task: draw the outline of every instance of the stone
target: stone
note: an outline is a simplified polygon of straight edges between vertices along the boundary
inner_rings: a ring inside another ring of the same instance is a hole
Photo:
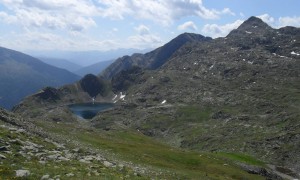
[[[89,161],[91,161],[96,158],[93,156],[87,156],[83,158],[85,159],[83,160]]]
[[[73,177],[75,175],[73,173],[69,173],[65,175],[68,177]]]
[[[73,156],[73,154],[71,153],[66,153],[65,156],[66,158],[71,159]]]
[[[46,174],[48,175],[43,175],[41,178],[41,180],[48,180],[50,177],[50,175]]]
[[[46,163],[46,161],[39,161],[39,163],[45,165]]]
[[[48,159],[53,160],[57,160],[60,155],[58,154],[55,154],[47,156]]]
[[[1,154],[0,155],[0,159],[6,159],[6,156],[5,156]]]
[[[41,157],[47,154],[45,153],[36,153],[35,156],[37,157]]]
[[[30,175],[30,171],[28,170],[16,170],[16,177],[26,177]]]
[[[125,168],[124,167],[124,165],[122,164],[118,164],[118,167],[121,169]]]
[[[27,132],[23,129],[19,129],[15,132],[20,133],[22,133]]]
[[[105,167],[112,167],[113,165],[113,164],[107,161],[104,161],[103,164]]]
[[[79,162],[88,164],[91,163],[91,162],[84,159],[80,159]]]
[[[65,161],[69,161],[71,160],[65,157],[60,156],[59,158],[58,156],[58,160]]]

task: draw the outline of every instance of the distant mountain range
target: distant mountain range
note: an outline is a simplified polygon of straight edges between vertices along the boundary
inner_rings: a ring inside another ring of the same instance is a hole
[[[35,57],[44,57],[53,59],[64,59],[71,62],[76,64],[82,66],[82,67],[91,65],[102,61],[106,61],[114,59],[116,59],[121,56],[128,55],[130,55],[134,53],[143,53],[148,51],[149,50],[129,49],[115,49],[117,50],[103,51],[60,51],[56,50],[50,51],[31,51],[25,52],[28,54]]]
[[[50,58],[44,57],[38,57],[39,60],[43,61],[43,62],[56,67],[68,70],[68,71],[73,72],[80,70],[82,67],[83,69],[83,67],[77,64],[71,62],[67,60],[63,59]]]
[[[80,77],[66,70],[54,67],[43,62],[35,58],[17,51],[12,50],[0,47],[0,106],[9,109],[19,102],[23,98],[31,94],[46,86],[52,86],[57,87],[66,84],[71,83],[79,79]]]
[[[97,75],[99,74],[110,65],[116,60],[113,60],[103,61],[84,67],[79,65],[71,62],[67,60],[63,59],[49,58],[39,57],[38,59],[50,65],[60,68],[65,69],[69,71],[82,77],[88,74],[92,74]]]
[[[83,77],[84,76],[88,74],[91,74],[98,75],[110,65],[116,60],[109,60],[107,61],[103,61],[84,67],[83,67],[75,71],[71,71],[74,73]]]

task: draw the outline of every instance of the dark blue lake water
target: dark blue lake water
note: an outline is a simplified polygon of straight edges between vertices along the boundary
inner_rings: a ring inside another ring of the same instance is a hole
[[[96,116],[98,112],[101,112],[108,109],[113,107],[115,105],[111,103],[77,103],[79,104],[74,104],[68,105],[69,109],[75,114],[80,117],[84,119],[91,119]]]

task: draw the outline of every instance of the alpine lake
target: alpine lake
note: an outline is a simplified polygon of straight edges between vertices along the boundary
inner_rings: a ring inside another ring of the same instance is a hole
[[[95,102],[95,103],[90,102],[88,103],[82,103],[72,104],[68,105],[68,107],[72,112],[74,114],[78,116],[83,119],[91,119],[96,116],[99,112],[102,112],[106,110],[114,107],[114,104],[112,103],[99,103]]]

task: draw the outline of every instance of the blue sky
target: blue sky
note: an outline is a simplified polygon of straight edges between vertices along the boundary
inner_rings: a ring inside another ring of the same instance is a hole
[[[233,29],[238,27],[242,22],[251,16],[258,16],[273,27],[278,28],[289,25],[293,26],[300,27],[300,0],[0,0],[0,46],[22,51],[39,50],[71,50],[76,51],[97,50],[104,51],[121,48],[133,48],[142,49],[155,48],[162,45],[183,32],[191,32],[213,37],[213,38],[225,36]]]

